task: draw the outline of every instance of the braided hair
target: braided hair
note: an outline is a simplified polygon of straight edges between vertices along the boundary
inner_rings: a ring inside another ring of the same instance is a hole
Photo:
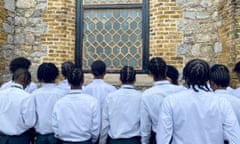
[[[194,60],[190,60],[186,65],[183,70],[183,78],[186,82],[186,83],[189,88],[192,87],[194,91],[198,92],[196,86],[200,89],[206,91],[210,91],[209,87],[208,87],[207,83],[209,79],[209,75],[210,69],[208,63],[206,61],[199,59],[192,59]]]
[[[41,82],[47,83],[51,83],[55,81],[59,74],[59,71],[55,64],[51,63],[43,63],[38,67],[37,76],[38,80]]]
[[[177,68],[171,65],[167,65],[167,77],[169,77],[172,81],[173,84],[178,85],[179,72],[177,71],[179,70],[175,69]]]
[[[216,64],[212,66],[210,70],[210,80],[212,81],[217,85],[223,87],[225,87],[229,86],[230,82],[230,76],[229,71],[227,67],[221,64]]]
[[[165,61],[162,58],[158,57],[154,57],[156,58],[152,58],[149,63],[149,67],[148,67],[151,74],[152,74],[155,81],[160,80],[166,79],[167,65]]]
[[[65,79],[66,78],[67,78],[69,74],[74,68],[75,67],[74,63],[70,61],[65,61],[67,62],[62,63],[61,68],[61,72]]]
[[[124,66],[120,71],[120,79],[123,85],[124,84],[130,84],[135,82],[136,78],[136,72],[132,66]]]
[[[68,78],[68,82],[73,86],[81,86],[83,84],[84,80],[84,75],[81,69],[79,68],[74,68],[69,74]]]

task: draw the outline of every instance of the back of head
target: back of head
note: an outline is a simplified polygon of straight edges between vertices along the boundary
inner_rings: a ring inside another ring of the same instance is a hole
[[[217,85],[223,87],[228,87],[230,83],[230,76],[229,71],[227,67],[221,64],[216,64],[212,66],[210,70],[210,80],[212,81]]]
[[[210,69],[208,63],[206,61],[199,59],[192,59],[194,60],[190,60],[185,66],[183,70],[183,78],[185,81],[188,87],[192,87],[194,90],[194,91],[198,92],[198,89],[197,91],[196,86],[200,89],[204,90],[205,91],[209,91],[209,89],[207,83],[209,79],[209,75]]]
[[[240,61],[238,62],[237,62],[233,70],[234,72],[239,73],[240,73]]]
[[[135,82],[136,78],[136,72],[133,67],[129,66],[125,66],[121,69],[120,74],[120,79],[123,85],[124,84],[131,84]]]
[[[159,57],[154,57],[156,58],[152,58],[149,63],[149,67],[148,67],[151,74],[153,75],[154,79],[155,80],[159,80],[166,79],[167,66],[165,61],[161,58]]]
[[[70,61],[65,61],[67,62],[62,63],[61,68],[61,72],[65,79],[66,78],[67,78],[69,74],[75,67],[74,63]]]
[[[97,78],[100,77],[104,75],[106,71],[106,65],[103,61],[99,60],[96,61],[95,60],[91,66],[91,69],[92,73],[96,79]]]
[[[37,77],[40,82],[49,83],[53,83],[55,81],[59,74],[59,71],[55,64],[51,63],[43,63],[38,67],[37,76]]]
[[[169,77],[172,81],[173,84],[178,85],[179,72],[178,71],[175,67],[171,65],[167,65],[167,77]]]
[[[25,69],[29,69],[29,68],[31,65],[31,61],[24,57],[19,57],[14,59],[10,62],[9,71],[10,69],[11,73],[14,73],[17,69],[21,68]]]
[[[19,84],[23,85],[24,88],[26,88],[28,84],[29,85],[31,81],[31,75],[29,71],[26,69],[20,68],[16,70],[13,74],[13,81]]]
[[[68,79],[68,83],[69,81],[70,85],[75,86],[81,86],[83,84],[84,80],[84,75],[81,69],[79,68],[74,68],[69,74]]]

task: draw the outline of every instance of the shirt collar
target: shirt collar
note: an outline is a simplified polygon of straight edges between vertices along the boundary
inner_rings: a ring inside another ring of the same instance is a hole
[[[80,89],[71,89],[69,92],[69,94],[81,94],[82,92],[82,90]]]
[[[155,86],[164,85],[169,84],[171,83],[167,80],[163,80],[159,81],[156,81],[152,84]]]
[[[13,82],[12,83],[11,87],[20,88],[18,89],[23,89],[23,86],[20,84]]]
[[[228,92],[224,89],[218,89],[214,91],[215,93],[224,94],[228,94]]]
[[[132,85],[121,85],[121,88],[124,89],[134,89],[134,86]]]

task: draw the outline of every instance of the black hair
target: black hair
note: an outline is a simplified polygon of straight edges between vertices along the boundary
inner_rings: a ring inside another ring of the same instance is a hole
[[[79,86],[83,84],[84,80],[84,75],[81,69],[79,68],[74,68],[69,74],[68,78],[68,82],[73,86]]]
[[[129,84],[135,82],[136,78],[136,72],[132,66],[124,66],[120,71],[120,79],[123,85],[124,84]]]
[[[173,84],[178,85],[179,72],[178,71],[175,67],[171,65],[167,65],[167,77],[169,77],[172,81]]]
[[[233,71],[234,72],[239,73],[240,71],[240,61],[236,63],[234,68]]]
[[[162,58],[158,57],[154,57],[156,58],[152,58],[149,63],[149,67],[148,67],[150,72],[153,76],[155,81],[158,80],[165,79],[166,77],[167,66],[165,61]]]
[[[16,81],[20,78],[20,76],[24,75],[23,76],[23,78],[22,83],[24,88],[28,85],[30,84],[31,80],[31,75],[29,71],[26,69],[20,68],[16,70],[13,74],[13,80]]]
[[[207,62],[203,60],[199,59],[192,59],[194,60],[190,60],[185,66],[183,70],[183,79],[184,79],[186,83],[189,88],[192,87],[194,91],[198,92],[196,86],[200,89],[204,90],[205,91],[210,91],[209,87],[208,87],[207,83],[209,79],[210,68]]]
[[[11,73],[14,73],[17,69],[21,68],[25,69],[29,69],[29,68],[31,65],[31,61],[24,57],[19,57],[14,59],[10,62],[9,69]]]
[[[104,75],[106,71],[106,65],[103,61],[99,60],[96,60],[96,62],[95,60],[91,66],[91,69],[92,73],[94,76],[95,77],[99,77]]]
[[[210,70],[210,80],[212,81],[217,85],[223,87],[228,87],[230,83],[230,76],[229,71],[227,67],[221,64],[216,64],[212,66]]]
[[[59,71],[55,64],[51,63],[43,63],[38,67],[37,76],[38,80],[41,82],[47,83],[51,83],[55,81],[59,74]]]
[[[66,61],[62,63],[61,68],[61,72],[65,79],[66,78],[67,78],[69,74],[75,67],[74,63],[70,61]]]

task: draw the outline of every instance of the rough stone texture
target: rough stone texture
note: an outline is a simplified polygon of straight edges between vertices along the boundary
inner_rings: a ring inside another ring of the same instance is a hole
[[[150,19],[150,58],[156,56],[162,57],[170,64],[174,65],[181,71],[185,63],[189,60],[195,58],[202,58],[210,62],[210,64],[221,63],[226,64],[231,70],[236,62],[240,60],[240,1],[238,0],[149,0]],[[60,63],[66,60],[70,60],[74,61],[75,39],[75,28],[76,0],[0,0],[0,53],[0,70],[1,76],[0,80],[7,81],[10,77],[8,66],[9,62],[14,58],[18,56],[24,56],[31,59],[32,63],[31,72],[32,70],[34,80],[36,80],[36,71],[39,64],[43,62],[55,62],[60,68]],[[146,75],[139,75],[138,87],[145,85],[150,86],[152,82],[151,78]],[[107,75],[106,80],[118,86],[118,76],[114,75]],[[236,78],[233,73],[233,87],[237,84]],[[86,82],[91,81],[91,76],[87,75]]]

